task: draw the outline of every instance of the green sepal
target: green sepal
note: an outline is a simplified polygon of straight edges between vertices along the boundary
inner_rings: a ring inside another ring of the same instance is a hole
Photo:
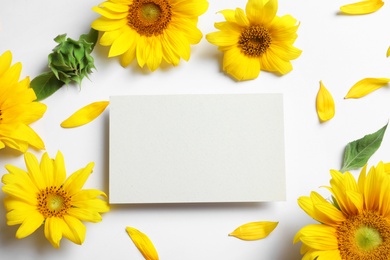
[[[97,42],[98,38],[98,31],[92,28],[91,28],[88,34],[83,34],[79,37],[79,41],[85,40],[84,41],[92,44],[90,50],[90,52],[92,52]]]
[[[347,145],[345,148],[344,153],[342,166],[340,171],[343,172],[359,168],[364,166],[372,155],[375,153],[380,146],[385,132],[388,124],[386,125],[374,133],[366,135],[362,138],[349,143]]]
[[[58,80],[54,73],[50,71],[51,72],[46,72],[41,74],[36,77],[31,81],[30,86],[34,91],[37,97],[36,101],[40,101],[48,97],[54,93],[64,85],[63,81]]]

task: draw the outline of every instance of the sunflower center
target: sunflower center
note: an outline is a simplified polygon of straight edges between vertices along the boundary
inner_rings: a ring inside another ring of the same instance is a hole
[[[365,211],[361,214],[350,217],[339,226],[336,231],[341,259],[355,260],[386,259],[390,253],[390,225],[389,221],[376,212]]]
[[[39,193],[37,200],[38,200],[38,209],[41,214],[46,218],[55,216],[56,217],[61,217],[68,212],[67,211],[71,206],[71,197],[60,187],[50,186],[52,187],[47,187]]]
[[[363,251],[369,251],[373,250],[379,246],[383,241],[381,236],[379,232],[374,228],[373,228],[366,226],[362,226],[357,229],[355,234],[355,238],[356,244],[359,249]]]
[[[272,39],[268,29],[261,25],[255,25],[246,28],[241,34],[239,38],[238,45],[243,53],[247,56],[254,57],[258,57],[262,55],[269,47],[272,41]]]
[[[169,24],[171,20],[172,14],[171,10],[171,6],[168,0],[134,0],[132,4],[129,7],[128,21],[128,25],[135,30],[141,35],[148,36],[153,36],[157,35],[162,34]]]
[[[141,14],[144,19],[149,21],[152,22],[153,22],[157,21],[160,16],[161,12],[161,10],[159,6],[153,3],[146,3],[148,4],[144,4],[141,8]]]

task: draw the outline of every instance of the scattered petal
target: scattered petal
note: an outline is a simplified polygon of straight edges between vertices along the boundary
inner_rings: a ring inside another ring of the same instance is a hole
[[[386,57],[389,57],[390,55],[390,48],[389,46],[386,54]]]
[[[319,118],[321,122],[324,122],[329,120],[333,118],[335,114],[335,104],[332,96],[328,90],[325,87],[322,82],[321,80],[320,83],[320,88],[317,94],[316,103],[317,113]]]
[[[157,260],[159,259],[158,254],[153,244],[149,238],[143,233],[136,229],[131,227],[126,227],[126,230],[128,234],[136,246],[143,256],[144,256],[145,260]]]
[[[278,224],[278,222],[274,222],[265,221],[261,222],[252,222],[242,225],[229,234],[229,236],[233,236],[243,240],[257,240],[262,239],[266,237],[275,229]]]
[[[372,13],[380,9],[384,4],[385,3],[381,0],[365,0],[367,1],[363,1],[350,4],[346,5],[340,7],[341,12],[347,14],[355,15]]]
[[[390,82],[390,78],[365,78],[355,83],[357,84],[353,85],[345,97],[345,99],[352,98],[360,98],[367,95],[372,92],[382,87]]]
[[[108,105],[110,101],[102,101],[98,102],[94,102],[80,109],[73,114],[67,119],[61,123],[61,127],[66,128],[71,128],[80,126],[88,123],[92,121],[100,115],[105,109]]]

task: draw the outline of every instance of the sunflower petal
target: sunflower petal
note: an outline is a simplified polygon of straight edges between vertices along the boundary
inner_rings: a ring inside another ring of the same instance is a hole
[[[149,40],[147,52],[147,57],[146,64],[150,71],[154,71],[160,66],[162,59],[163,53],[162,55],[162,50],[161,41],[158,39],[160,38],[159,36],[157,40],[156,38],[158,37],[153,37]]]
[[[385,3],[381,0],[367,0],[363,1],[350,4],[345,5],[340,7],[341,12],[347,14],[355,15],[364,14],[368,14],[376,11],[380,9],[384,4]]]
[[[64,222],[62,232],[63,232],[63,236],[68,239],[75,243],[80,245],[84,242],[86,233],[86,228],[84,224],[79,220],[73,217],[68,215],[64,215]]]
[[[128,234],[136,246],[143,256],[144,256],[145,260],[158,260],[159,258],[158,254],[153,244],[149,238],[143,233],[136,229],[132,227],[126,227],[126,230]]]
[[[59,151],[58,151],[54,160],[54,165],[53,170],[54,168],[53,175],[53,184],[56,186],[62,186],[66,178],[66,170],[65,165],[64,158],[61,152]]]
[[[68,214],[79,220],[91,222],[96,223],[101,221],[102,219],[101,215],[98,212],[83,208],[71,208],[69,209],[68,210]]]
[[[239,34],[233,36],[231,32],[223,31],[219,31],[221,32],[213,32],[206,35],[206,39],[211,43],[217,46],[232,46],[238,43],[239,39]]]
[[[40,213],[35,210],[31,211],[30,211],[28,215],[16,232],[16,238],[20,239],[28,236],[38,229],[43,223],[44,222],[44,218]]]
[[[122,28],[117,30],[109,31],[108,32],[104,32],[99,41],[100,44],[104,46],[108,46],[112,44],[123,32]]]
[[[101,101],[99,102],[95,102],[88,105],[80,109],[73,114],[67,119],[61,123],[61,127],[66,128],[71,128],[80,126],[88,123],[92,121],[96,118],[102,113],[103,113],[105,109],[108,105],[110,101]]]
[[[224,10],[222,10],[217,13],[219,13],[223,15],[226,21],[230,22],[234,22],[235,24],[235,12],[234,10],[226,9]]]
[[[75,172],[67,179],[63,185],[63,189],[67,191],[70,196],[80,191],[83,186],[91,173],[94,166],[94,162],[90,162],[86,167],[79,170]]]
[[[24,155],[25,162],[28,170],[28,173],[31,179],[34,183],[36,187],[38,187],[39,190],[43,190],[46,186],[45,183],[46,183],[40,170],[38,159],[32,153],[26,152]]]
[[[25,141],[30,145],[40,150],[44,150],[45,148],[44,142],[43,141],[37,133],[29,126],[24,124],[20,124],[18,128],[18,129],[15,130],[15,134],[17,139]]]
[[[261,222],[250,222],[240,226],[228,235],[233,236],[243,240],[257,240],[262,239],[266,237],[275,229],[279,222],[275,222],[263,221]]]
[[[129,49],[121,56],[120,63],[122,67],[126,67],[133,61],[136,56],[136,52],[135,50],[137,41],[135,40],[133,43],[133,45],[129,47]],[[138,36],[137,33],[136,36]]]
[[[92,199],[81,201],[74,201],[73,204],[76,207],[80,209],[87,209],[91,211],[94,211],[102,213],[107,212],[108,212],[110,208],[107,202],[107,201],[97,198],[93,199]]]
[[[83,190],[82,190],[73,195],[72,197],[74,201],[81,201],[93,199],[100,196],[105,197],[107,197],[107,195],[102,191],[95,189],[85,189]]]
[[[126,25],[128,21],[125,19],[126,18],[117,20],[118,19],[113,20],[103,17],[101,17],[92,22],[91,27],[96,30],[101,31],[111,31],[119,29]]]
[[[64,220],[56,217],[50,217],[45,220],[44,231],[45,236],[49,241],[52,245],[53,247],[58,248],[60,247],[60,241],[62,237],[62,228]]]
[[[114,12],[120,13],[123,12],[128,12],[129,7],[124,2],[124,4],[108,2],[103,2],[98,6],[106,8],[111,11]]]
[[[308,246],[313,249],[320,250],[334,250],[338,249],[338,242],[336,236],[336,229],[332,227],[321,224],[312,224],[304,227],[295,235],[294,239],[294,243],[301,241]]]
[[[332,96],[328,90],[325,87],[322,82],[321,80],[320,82],[320,86],[319,90],[317,94],[316,103],[317,114],[321,122],[324,122],[329,120],[333,118],[335,114],[335,104]]]
[[[389,57],[390,55],[390,47],[388,47],[386,55],[386,57]]]
[[[40,170],[42,174],[43,178],[45,182],[46,186],[48,186],[52,185],[53,181],[54,162],[49,156],[48,153],[44,153],[41,159],[40,166]]]
[[[227,50],[224,54],[223,61],[223,70],[233,77],[239,81],[245,80],[249,80],[257,78],[260,72],[260,62],[257,58],[248,57],[242,54],[239,49],[235,48]]]
[[[245,11],[239,8],[238,7],[235,11],[235,16],[236,24],[237,22],[240,26],[244,27],[248,27],[250,24],[248,19],[244,12]]]
[[[2,76],[11,65],[12,61],[12,55],[11,51],[7,50],[9,51],[4,52],[0,57],[0,76]]]
[[[134,31],[130,30],[124,30],[113,42],[109,52],[108,57],[112,57],[120,55],[124,53],[133,45],[133,41],[135,40],[134,33],[135,35]]]
[[[108,9],[102,8],[100,8],[96,6],[92,8],[92,10],[106,18],[111,19],[122,19],[127,17],[128,13],[126,12],[114,12]]]
[[[367,95],[372,92],[386,85],[390,82],[390,78],[364,78],[352,86],[345,97],[345,99],[354,98],[360,98]]]
[[[246,13],[248,16],[249,21],[253,24],[267,24],[271,22],[276,15],[278,7],[278,1],[276,0],[263,1],[253,0],[249,0],[246,6]]]
[[[261,65],[264,70],[272,72],[277,72],[283,75],[289,73],[293,68],[291,62],[283,59],[283,57],[280,57],[275,48],[270,48],[262,55],[261,60]]]

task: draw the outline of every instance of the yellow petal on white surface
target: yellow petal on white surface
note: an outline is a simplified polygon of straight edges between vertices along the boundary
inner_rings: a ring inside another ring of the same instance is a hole
[[[386,57],[389,57],[390,55],[390,47],[388,47],[386,55]]]
[[[257,240],[262,239],[266,237],[275,229],[278,224],[278,222],[263,221],[261,222],[250,222],[240,226],[228,235],[233,236],[243,240]]]
[[[136,246],[143,256],[144,256],[145,260],[157,260],[159,259],[158,254],[153,244],[149,238],[143,233],[136,229],[132,227],[126,227],[126,230],[128,234]]]
[[[322,82],[321,80],[320,83],[320,88],[317,94],[316,100],[316,104],[317,114],[321,122],[324,122],[329,120],[333,118],[335,114],[335,104],[332,96],[328,90],[325,87]]]
[[[372,92],[384,86],[390,82],[390,78],[364,78],[352,86],[345,97],[345,99],[352,98],[360,98],[367,95]]]
[[[67,119],[61,123],[61,127],[66,128],[71,128],[80,126],[88,123],[92,121],[100,115],[105,109],[108,105],[110,101],[101,101],[97,102],[94,102],[80,109],[73,114]]]
[[[347,14],[355,15],[372,13],[380,9],[384,4],[384,2],[380,0],[365,0],[367,1],[363,1],[345,5],[340,7],[341,12]]]

